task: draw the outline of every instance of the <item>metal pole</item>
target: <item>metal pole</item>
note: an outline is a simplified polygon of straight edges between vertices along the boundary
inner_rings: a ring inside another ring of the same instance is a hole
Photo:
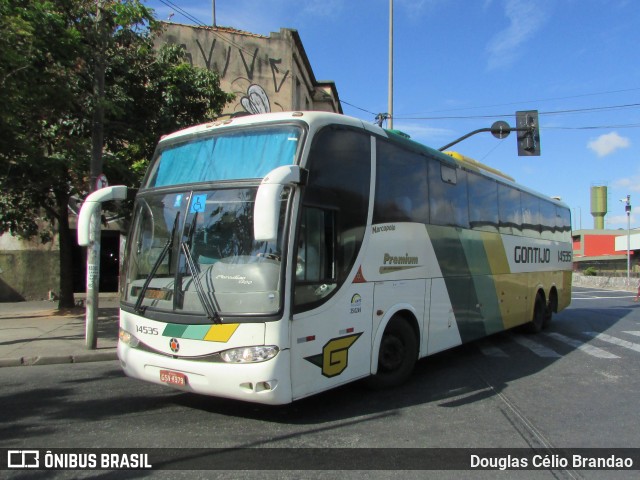
[[[389,0],[389,63],[388,96],[388,123],[389,129],[393,129],[393,0]]]
[[[582,222],[581,207],[578,207],[579,211],[579,229],[582,230]]]
[[[215,0],[212,0],[212,26],[215,27],[216,27],[216,15]]]
[[[100,261],[100,231],[101,209],[98,207],[92,216],[89,228],[89,238],[90,242],[87,249],[86,301],[85,343],[86,349],[93,350],[97,348],[97,342],[96,329],[98,313],[99,295]]]
[[[101,203],[110,200],[124,200],[127,195],[127,186],[113,186],[99,189],[88,196],[82,206],[78,215],[77,229],[78,239],[78,246],[87,246],[86,305],[86,321],[85,330],[86,348],[95,349],[97,345],[96,327],[98,312],[98,303],[100,268],[100,241]]]
[[[98,38],[96,53],[96,64],[94,70],[94,77],[93,94],[95,102],[92,125],[92,154],[90,162],[90,186],[92,192],[100,188],[98,184],[98,178],[102,174],[103,166],[104,122],[105,72],[106,33],[102,24],[103,18],[103,8],[104,0],[98,0],[97,5],[95,27]],[[91,230],[93,230],[93,239],[87,251],[87,274],[85,339],[87,349],[95,349],[97,345],[95,329],[99,299],[100,234],[100,210],[98,209],[91,222]]]
[[[627,195],[626,203],[625,208],[627,216],[627,285],[629,286],[631,285],[630,280],[630,216],[631,210],[630,195]]]

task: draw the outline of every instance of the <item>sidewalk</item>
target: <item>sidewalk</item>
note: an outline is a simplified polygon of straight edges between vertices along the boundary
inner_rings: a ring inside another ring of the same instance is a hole
[[[98,349],[90,350],[85,347],[85,308],[81,307],[63,311],[57,311],[55,302],[45,301],[32,301],[12,303],[0,303],[0,367],[40,365],[115,360],[118,331],[118,309],[119,301],[116,295],[100,296],[96,333]]]

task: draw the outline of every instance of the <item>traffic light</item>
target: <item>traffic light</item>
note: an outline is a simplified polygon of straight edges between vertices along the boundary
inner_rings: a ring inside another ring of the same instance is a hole
[[[540,156],[540,139],[538,117],[538,110],[532,110],[530,111],[516,111],[516,124],[518,151],[518,156]]]

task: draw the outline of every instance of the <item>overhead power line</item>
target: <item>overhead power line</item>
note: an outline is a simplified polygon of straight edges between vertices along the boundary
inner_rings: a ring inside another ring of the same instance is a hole
[[[186,18],[197,26],[202,27],[207,27],[211,28],[211,26],[204,23],[170,0],[157,0],[161,3],[168,7],[177,11],[178,13]],[[233,41],[215,30],[218,26],[214,26],[210,32],[220,40],[223,42],[236,48],[249,56],[253,56],[257,52],[247,50],[244,46]]]
[[[599,107],[593,107],[578,109],[573,109],[539,112],[539,116],[546,115],[557,115],[583,113],[589,113],[607,110],[613,110],[627,108],[636,108],[640,107],[640,103],[636,103],[632,104],[628,104]],[[481,115],[455,116],[427,116],[421,117],[397,116],[394,118],[404,120],[445,120],[454,119],[458,120],[463,119],[499,118],[513,115],[513,111],[509,113]]]
[[[528,104],[538,104],[543,102],[563,100],[596,96],[630,92],[640,90],[640,88],[630,88],[626,89],[623,89],[581,94],[566,96],[532,100],[526,100],[488,105],[463,107],[435,110],[423,113],[406,113],[407,116],[421,116],[433,113],[440,113],[490,108]]]
[[[169,0],[159,0],[159,2],[170,8],[175,10],[190,21],[194,23],[199,26],[207,26],[205,24],[182,8]]]
[[[640,128],[640,123],[633,124],[624,124],[610,125],[590,126],[568,127],[564,127],[556,126],[546,127],[542,126],[539,128],[546,130],[586,130],[609,129],[634,128]]]
[[[375,116],[375,115],[379,114],[357,106],[344,100],[345,99],[340,99],[340,101],[341,103],[349,106],[356,109]]]

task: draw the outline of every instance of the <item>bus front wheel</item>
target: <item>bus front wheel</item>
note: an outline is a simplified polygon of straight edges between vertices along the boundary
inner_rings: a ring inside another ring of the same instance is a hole
[[[377,373],[366,380],[369,387],[376,388],[387,388],[402,384],[410,377],[417,359],[418,351],[418,342],[414,330],[404,318],[396,316],[388,324],[381,340]]]

